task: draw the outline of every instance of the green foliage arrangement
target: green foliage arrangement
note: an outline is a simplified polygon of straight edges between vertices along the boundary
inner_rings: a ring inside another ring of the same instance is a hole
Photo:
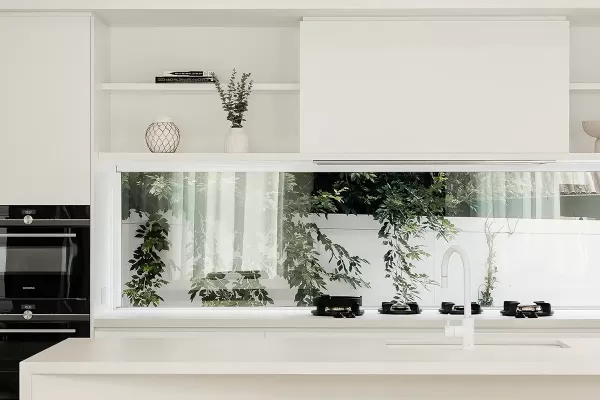
[[[287,280],[290,287],[296,289],[295,301],[298,306],[312,306],[315,297],[325,293],[328,282],[345,282],[353,288],[364,287],[371,287],[361,276],[361,267],[369,262],[357,256],[353,256],[342,246],[331,241],[314,222],[307,222],[310,215],[326,215],[332,212],[337,212],[339,203],[343,202],[340,191],[311,193],[312,181],[300,186],[297,181],[297,174],[284,173],[284,202],[282,228],[283,230],[280,260],[282,260],[282,275]],[[335,262],[335,269],[331,272],[327,272],[320,262],[321,251],[317,247],[321,246],[329,258],[329,262]]]
[[[445,216],[445,184],[447,177],[445,173],[341,173],[338,180],[334,183],[334,189],[341,193],[345,214],[356,214],[360,208],[375,218],[381,225],[378,236],[387,248],[383,258],[385,277],[391,279],[396,292],[393,301],[404,303],[419,299],[419,286],[428,289],[430,285],[437,284],[426,274],[417,272],[415,262],[430,256],[420,244],[415,244],[415,239],[422,239],[427,232],[435,232],[437,238],[448,240],[456,233],[456,229]]]
[[[275,304],[269,296],[265,287],[259,283],[260,271],[233,271],[228,273],[210,273],[203,277],[196,277],[192,279],[192,285],[191,289],[188,293],[192,302],[196,296],[202,299],[202,306],[238,307],[243,306],[249,307],[264,306],[268,304]],[[228,279],[233,275],[233,280]]]
[[[177,206],[181,198],[173,194],[181,188],[181,182],[174,180],[174,173],[154,173],[128,172],[121,174],[122,208],[121,212],[123,220],[127,219],[132,211],[142,217],[154,214],[164,214],[168,211],[175,211],[182,208]]]
[[[158,306],[159,302],[163,301],[162,297],[157,294],[157,290],[169,282],[161,278],[165,268],[165,264],[160,257],[159,253],[164,250],[168,250],[170,244],[168,239],[169,225],[166,220],[158,214],[150,214],[146,223],[140,225],[136,231],[135,238],[142,238],[142,242],[135,250],[133,256],[129,261],[131,265],[130,269],[134,274],[129,281],[125,283],[126,288],[123,293],[129,300],[133,306]]]
[[[249,79],[252,73],[243,73],[240,81],[236,82],[237,70],[234,68],[228,83],[226,89],[223,88],[220,81],[214,73],[215,85],[221,99],[223,109],[227,114],[227,120],[230,121],[232,128],[243,128],[244,116],[248,109],[248,101],[253,85],[253,81]]]

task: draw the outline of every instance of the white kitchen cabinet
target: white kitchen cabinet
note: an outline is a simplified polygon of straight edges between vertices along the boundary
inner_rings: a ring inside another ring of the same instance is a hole
[[[38,16],[0,15],[0,204],[90,204],[90,187],[91,49],[90,40],[91,18],[87,16]]]
[[[408,153],[560,153],[569,151],[569,26],[567,21],[555,20],[427,20],[306,20],[301,23],[300,46],[300,145],[302,153]]]

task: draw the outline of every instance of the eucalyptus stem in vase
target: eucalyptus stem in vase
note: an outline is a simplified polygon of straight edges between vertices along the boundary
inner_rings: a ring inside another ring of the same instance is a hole
[[[230,131],[226,137],[225,152],[240,153],[248,152],[248,139],[243,127],[245,120],[244,116],[248,109],[248,101],[253,85],[253,80],[249,80],[251,73],[243,73],[240,80],[236,81],[237,72],[234,67],[232,74],[225,89],[216,75],[212,74],[215,80],[215,85],[220,97],[224,111],[227,113],[227,119],[231,125]]]

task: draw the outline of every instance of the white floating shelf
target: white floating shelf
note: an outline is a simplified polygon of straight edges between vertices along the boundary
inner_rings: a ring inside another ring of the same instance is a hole
[[[577,94],[600,94],[600,83],[596,82],[583,82],[579,83],[570,83],[570,92]]]
[[[184,93],[203,94],[216,93],[216,89],[214,85],[210,83],[190,84],[177,84],[167,83],[163,84],[149,83],[103,83],[102,90],[112,93]],[[299,91],[299,83],[258,83],[253,85],[252,92],[267,92],[271,93],[284,92],[295,92]]]

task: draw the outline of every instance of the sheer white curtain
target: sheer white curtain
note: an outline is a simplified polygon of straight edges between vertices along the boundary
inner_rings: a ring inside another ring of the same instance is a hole
[[[206,274],[212,272],[243,271],[257,270],[262,272],[263,277],[274,276],[277,272],[278,225],[281,217],[280,184],[279,173],[262,172],[250,173],[228,172],[179,173],[177,178],[182,184],[176,186],[180,192],[172,195],[181,200],[177,205],[178,222],[171,227],[171,252],[179,262],[175,269],[173,278],[188,279],[195,274]]]
[[[560,175],[561,182],[560,183],[560,191],[562,195],[583,194],[596,194],[600,193],[600,172],[561,172]]]
[[[511,217],[522,218],[554,218],[560,216],[559,183],[554,173],[540,172],[482,172],[474,174],[474,181],[479,193],[476,210],[477,216],[501,218]]]
[[[481,217],[510,218],[530,218],[535,219],[560,217],[560,195],[600,193],[600,175],[596,172],[482,172],[473,174],[473,179],[479,194],[477,199],[476,210],[476,215]]]

